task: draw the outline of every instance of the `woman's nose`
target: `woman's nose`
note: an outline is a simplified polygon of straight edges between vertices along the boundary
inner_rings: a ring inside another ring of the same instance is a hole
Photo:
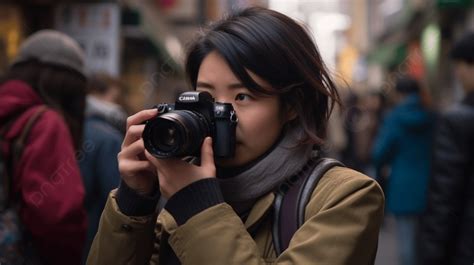
[[[231,103],[232,105],[233,101],[232,98],[228,96],[218,96],[214,98],[215,102],[224,103]]]

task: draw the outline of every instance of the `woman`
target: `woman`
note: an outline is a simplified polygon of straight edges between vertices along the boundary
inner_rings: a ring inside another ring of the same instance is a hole
[[[157,159],[145,151],[141,135],[144,128],[142,122],[157,115],[157,110],[145,110],[130,117],[127,122],[127,133],[118,158],[122,181],[120,188],[111,193],[103,214],[100,227],[88,259],[88,264],[270,264],[371,264],[374,260],[377,246],[378,230],[383,216],[383,196],[377,184],[362,174],[342,167],[334,167],[322,178],[306,208],[306,220],[293,237],[286,251],[277,256],[272,243],[271,222],[274,193],[282,182],[298,173],[312,158],[313,150],[322,146],[328,117],[334,103],[338,101],[337,92],[311,39],[302,27],[286,16],[268,9],[252,8],[242,11],[214,25],[194,42],[189,51],[186,66],[187,73],[194,90],[210,92],[217,102],[232,103],[238,117],[236,152],[233,158],[214,161],[211,138],[206,138],[202,144],[200,167],[178,159]],[[157,219],[156,204],[160,196],[169,199]]]
[[[84,54],[78,44],[68,36],[52,30],[45,30],[32,35],[23,43],[17,56],[8,71],[4,80],[0,82],[0,120],[2,136],[6,144],[1,146],[1,156],[7,158],[11,169],[9,175],[12,181],[10,205],[18,207],[18,216],[24,231],[22,237],[27,253],[22,254],[26,260],[24,264],[30,264],[34,252],[41,264],[81,264],[81,260],[86,230],[86,218],[83,206],[84,190],[75,154],[80,149],[85,97],[86,81],[83,71]],[[20,157],[17,161],[13,161],[13,145],[21,136],[28,129]],[[38,115],[31,127],[27,125],[34,115]],[[6,255],[2,240],[2,264]]]

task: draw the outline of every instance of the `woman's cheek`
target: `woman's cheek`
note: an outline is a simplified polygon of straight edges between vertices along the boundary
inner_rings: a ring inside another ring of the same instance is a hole
[[[237,115],[238,120],[236,128],[236,135],[238,139],[242,134],[244,130],[246,122],[246,119],[243,111],[239,110],[238,108],[234,108],[235,111]]]
[[[236,141],[240,143],[243,141],[245,133],[244,135],[244,133],[245,129],[244,131],[244,126],[240,119],[239,120],[239,121],[236,127]]]

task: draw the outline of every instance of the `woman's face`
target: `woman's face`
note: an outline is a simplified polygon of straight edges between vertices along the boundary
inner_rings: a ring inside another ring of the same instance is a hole
[[[200,67],[197,79],[197,85],[196,90],[209,92],[215,99],[216,102],[227,103],[232,103],[239,119],[236,131],[236,152],[234,158],[227,159],[215,162],[222,166],[238,166],[243,165],[257,158],[266,152],[275,142],[279,136],[283,126],[287,119],[282,115],[286,115],[280,109],[281,107],[277,96],[259,96],[253,93],[243,85],[241,81],[237,78],[221,55],[216,52],[212,52],[205,57]],[[265,88],[271,89],[268,83],[254,74],[249,72],[254,81]]]

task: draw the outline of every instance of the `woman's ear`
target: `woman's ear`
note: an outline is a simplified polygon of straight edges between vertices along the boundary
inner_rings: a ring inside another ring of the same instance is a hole
[[[296,119],[298,115],[298,114],[294,107],[291,107],[289,106],[285,108],[284,119],[285,123],[290,122]]]

